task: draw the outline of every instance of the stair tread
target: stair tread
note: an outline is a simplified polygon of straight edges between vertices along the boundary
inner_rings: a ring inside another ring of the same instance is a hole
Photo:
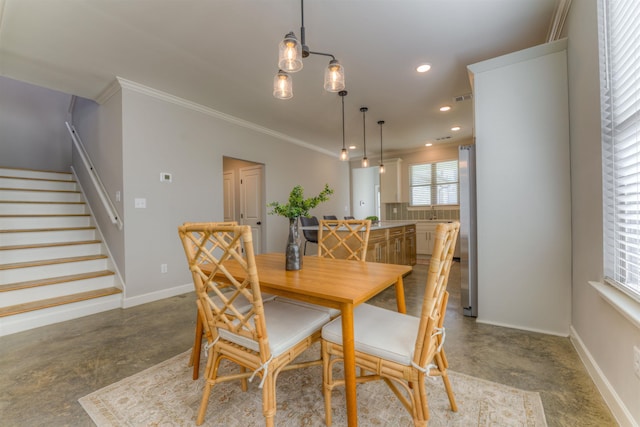
[[[0,167],[0,169],[11,170],[22,171],[26,171],[40,173],[42,172],[47,173],[63,174],[67,175],[71,175],[71,172],[65,171],[43,170],[43,169],[21,168],[2,166],[4,167]]]
[[[0,187],[0,190],[19,191],[43,192],[65,193],[80,193],[80,191],[76,190],[64,190],[42,189],[34,189],[24,188],[4,187]]]
[[[80,245],[101,243],[101,240],[85,240],[83,241],[71,241],[59,242],[36,244],[19,245],[5,246],[0,246],[0,251],[5,250],[33,249],[40,248],[47,248],[52,247],[67,246]]]
[[[24,232],[37,232],[58,231],[62,231],[85,230],[95,230],[96,227],[90,226],[85,227],[69,227],[53,228],[31,229],[0,229],[0,233]]]
[[[87,204],[83,201],[40,201],[6,200],[0,200],[0,203],[15,204],[70,204]]]
[[[116,274],[110,270],[99,270],[101,271],[53,277],[45,279],[18,282],[2,285],[0,285],[0,292],[5,292],[29,288],[50,285],[81,280],[113,275]]]
[[[0,178],[13,179],[19,179],[33,181],[42,181],[55,182],[70,183],[74,183],[77,181],[59,179],[37,178],[31,177],[27,177],[0,175]]]
[[[123,293],[121,289],[114,287],[110,287],[101,289],[52,298],[9,306],[0,308],[0,317],[4,317],[47,308],[83,301],[116,294]]]
[[[60,214],[4,214],[0,215],[0,218],[14,218],[18,217],[22,218],[29,217],[38,217],[42,218],[53,217],[87,217],[91,215],[87,213],[78,213],[68,214],[62,213]]]
[[[0,270],[5,270],[21,268],[33,267],[50,265],[66,263],[82,261],[87,261],[101,259],[105,259],[109,257],[106,255],[101,254],[99,255],[94,255],[73,257],[61,258],[45,260],[25,262],[5,264],[0,264]]]

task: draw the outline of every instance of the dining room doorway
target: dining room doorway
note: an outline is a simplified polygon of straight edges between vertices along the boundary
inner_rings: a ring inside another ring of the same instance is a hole
[[[265,234],[263,227],[266,206],[264,186],[264,164],[228,157],[223,157],[223,193],[225,221],[236,221],[240,224],[250,226],[252,231],[254,248],[256,254],[262,253]]]

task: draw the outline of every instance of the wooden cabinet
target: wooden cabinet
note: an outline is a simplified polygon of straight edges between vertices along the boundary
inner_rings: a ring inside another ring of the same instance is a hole
[[[405,226],[404,241],[404,254],[405,256],[403,264],[415,265],[417,261],[416,238],[416,225],[411,225],[409,226]]]
[[[411,265],[415,265],[416,261],[416,230],[415,225],[411,225],[376,229],[371,230],[368,243],[366,260],[375,262]]]
[[[381,229],[377,230],[371,230],[368,243],[366,261],[378,262],[383,263],[387,263],[388,242],[387,237],[387,229]]]

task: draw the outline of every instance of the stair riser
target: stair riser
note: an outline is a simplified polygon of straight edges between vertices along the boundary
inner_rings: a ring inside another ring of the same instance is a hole
[[[64,173],[29,170],[16,169],[6,168],[0,168],[0,175],[5,176],[17,177],[32,178],[42,179],[59,180],[73,180],[73,175],[69,173]]]
[[[52,228],[86,227],[90,225],[90,216],[70,216],[34,217],[18,217],[0,217],[0,229],[5,230],[33,229]]]
[[[74,274],[86,273],[108,269],[107,264],[107,259],[100,259],[98,260],[93,260],[73,262],[32,267],[20,268],[5,270],[0,270],[0,285],[26,281],[37,280]]]
[[[39,310],[35,312],[29,312],[7,317],[0,318],[0,336],[4,336],[43,326],[65,321],[80,318],[85,316],[119,308],[122,306],[122,294],[116,294],[103,297],[88,301],[85,301]]]
[[[73,230],[51,231],[12,232],[8,233],[0,233],[0,239],[3,246],[41,244],[68,241],[80,241],[96,239],[96,229],[90,229],[88,230]]]
[[[50,204],[46,203],[0,203],[0,212],[4,215],[26,215],[49,214],[53,215],[66,214],[81,214],[88,213],[87,206],[83,203],[79,204],[75,203]]]
[[[27,179],[0,177],[0,188],[25,189],[55,190],[60,191],[74,191],[78,190],[76,183],[73,181],[67,181],[63,182],[59,181],[50,181]]]
[[[58,202],[77,202],[81,201],[81,194],[79,193],[51,192],[53,191],[32,191],[10,190],[0,190],[0,200],[7,201],[35,201]]]
[[[47,260],[61,258],[95,255],[102,254],[102,245],[99,243],[91,243],[93,244],[71,245],[59,246],[55,247],[37,248],[2,250],[0,252],[0,263],[5,264],[36,261],[41,260]]]
[[[114,286],[114,275],[109,276],[104,276],[88,279],[36,287],[0,293],[0,307],[5,307],[18,304],[21,304],[33,301],[57,297],[88,291],[106,288]]]

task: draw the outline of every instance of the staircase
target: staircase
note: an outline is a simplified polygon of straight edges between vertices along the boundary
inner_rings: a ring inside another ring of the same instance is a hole
[[[113,270],[112,264],[83,196],[71,173],[66,173],[0,168],[0,337],[5,335],[121,307],[122,297],[122,285]]]

